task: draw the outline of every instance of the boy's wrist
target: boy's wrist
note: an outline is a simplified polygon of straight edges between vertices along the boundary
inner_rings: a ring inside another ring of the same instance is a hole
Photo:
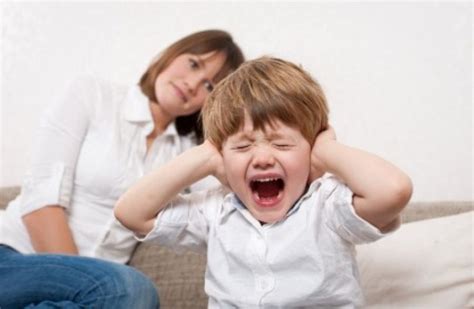
[[[313,157],[314,157],[319,160],[324,162],[324,160],[327,156],[327,153],[330,152],[333,147],[338,143],[336,140],[330,139],[327,139],[323,140],[317,141],[313,147],[312,153]]]
[[[312,151],[311,158],[311,164],[312,174],[323,174],[327,172],[331,172],[329,166],[329,161],[332,155],[331,154],[337,146],[338,142],[333,139],[325,139],[316,142],[314,146]]]
[[[208,175],[212,175],[218,179],[222,184],[227,185],[227,181],[224,168],[222,155],[214,144],[207,140],[201,145],[203,154],[206,159],[204,163],[206,165],[206,169],[208,173]]]
[[[215,174],[217,169],[218,169],[218,165],[221,159],[220,154],[217,149],[210,141],[206,140],[202,144],[198,146],[200,155],[203,161],[203,164],[205,168],[207,175],[213,175]]]

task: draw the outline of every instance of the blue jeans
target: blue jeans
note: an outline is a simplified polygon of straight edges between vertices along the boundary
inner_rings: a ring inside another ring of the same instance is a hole
[[[143,274],[129,266],[92,258],[73,256],[49,254],[40,254],[24,255],[7,246],[0,245],[0,308],[4,309],[17,308],[125,308],[159,308],[159,299],[153,283]]]

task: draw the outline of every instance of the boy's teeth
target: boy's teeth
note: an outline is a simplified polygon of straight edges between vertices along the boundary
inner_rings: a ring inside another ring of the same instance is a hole
[[[276,178],[267,178],[263,179],[258,179],[254,181],[264,182],[275,181],[278,179]]]

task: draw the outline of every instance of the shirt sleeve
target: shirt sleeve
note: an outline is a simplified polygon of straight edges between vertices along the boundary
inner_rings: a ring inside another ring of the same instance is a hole
[[[178,195],[167,207],[160,212],[155,221],[153,229],[146,236],[141,238],[137,236],[137,239],[141,241],[151,241],[179,252],[185,249],[204,254],[207,249],[207,244],[210,222],[212,221],[223,201],[225,193],[223,188],[216,188],[212,190],[206,190],[185,194]]]
[[[353,244],[359,244],[372,242],[384,237],[387,233],[383,233],[377,228],[359,216],[357,214],[353,206],[353,192],[344,184],[340,182],[334,177],[331,177],[325,180],[321,188],[325,197],[324,206],[326,217],[326,222],[330,229],[331,229],[343,239]],[[390,231],[391,232],[397,229],[399,225],[395,225]]]
[[[20,202],[20,211],[23,215],[49,205],[58,205],[68,208],[73,187],[73,180],[75,167],[82,143],[89,127],[92,113],[92,106],[97,99],[96,82],[90,77],[82,77],[71,82],[64,94],[51,104],[44,113],[34,137],[31,158],[31,162],[23,183]]]

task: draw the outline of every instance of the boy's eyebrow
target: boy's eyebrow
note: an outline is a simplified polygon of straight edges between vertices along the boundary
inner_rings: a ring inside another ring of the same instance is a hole
[[[293,141],[293,137],[283,134],[277,131],[273,131],[273,129],[271,132],[267,132],[265,135],[267,139],[271,141],[274,140],[289,140]]]
[[[249,140],[253,140],[253,138],[249,133],[245,132],[240,132],[235,135],[234,135],[232,139],[236,142],[242,141],[244,140],[248,141]]]
[[[233,136],[232,141],[236,143],[244,141],[254,141],[254,137],[252,134],[253,130],[252,132],[240,132]],[[283,139],[287,140],[288,139],[292,140],[293,139],[289,137],[282,134],[278,132],[270,132],[265,134],[265,139],[270,140],[268,141]]]
[[[266,134],[267,138],[271,140],[278,139],[286,138],[285,137],[285,136],[278,132],[273,131],[270,133]]]

